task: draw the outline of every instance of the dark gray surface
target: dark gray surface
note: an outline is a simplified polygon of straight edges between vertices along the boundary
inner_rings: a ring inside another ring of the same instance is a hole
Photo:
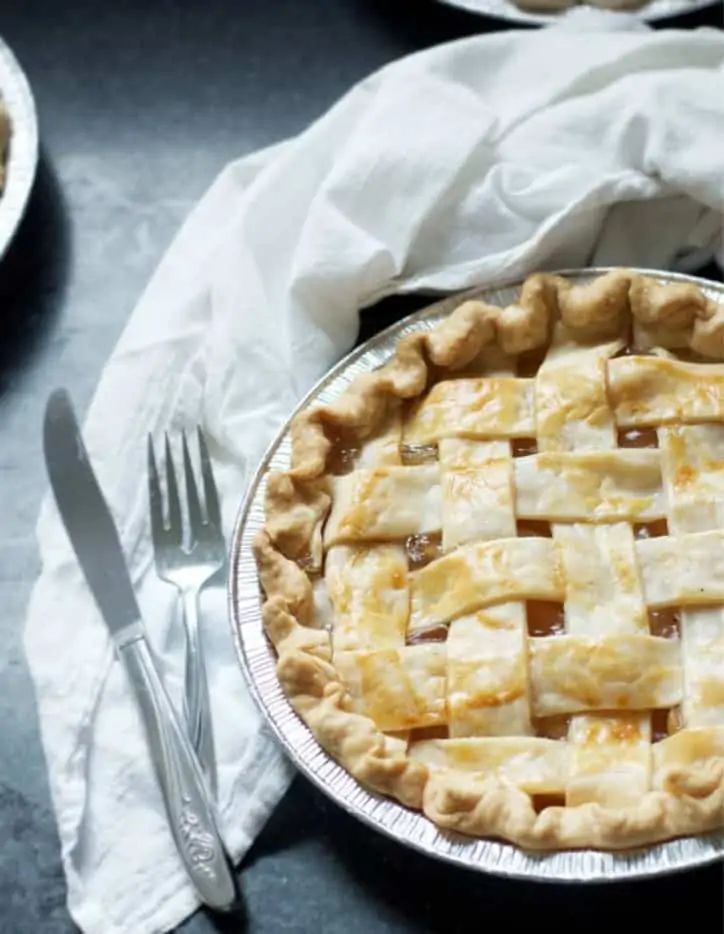
[[[436,7],[425,0],[207,0],[203,3],[79,0],[19,0],[0,9],[0,32],[15,50],[31,80],[38,103],[43,151],[39,176],[26,221],[0,269],[0,479],[3,509],[0,566],[0,926],[2,934],[67,934],[74,929],[64,906],[65,893],[31,687],[22,654],[21,629],[26,604],[38,567],[32,531],[45,482],[41,458],[41,416],[46,396],[58,384],[66,384],[81,412],[86,408],[102,367],[144,285],[183,217],[226,161],[301,130],[359,78],[401,54],[495,24]],[[669,908],[684,905],[716,931],[723,928],[721,869],[715,868],[660,882],[603,890],[509,884],[451,869],[404,850],[359,825],[298,778],[251,853],[242,874],[248,919],[217,923],[199,914],[182,928],[190,934],[214,931],[305,932],[479,931],[487,928],[547,925],[627,930],[639,913],[651,929],[672,930]],[[410,303],[389,307],[377,317],[378,326]],[[721,13],[714,11],[692,21],[720,25]]]

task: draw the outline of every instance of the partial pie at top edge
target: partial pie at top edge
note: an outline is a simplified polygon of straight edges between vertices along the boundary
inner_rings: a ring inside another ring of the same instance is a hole
[[[264,595],[263,624],[278,656],[277,672],[287,697],[323,747],[363,785],[422,811],[440,827],[542,850],[582,847],[625,849],[724,826],[724,362],[724,308],[690,283],[670,283],[618,269],[582,286],[543,272],[525,279],[518,302],[505,308],[466,300],[434,329],[404,335],[387,365],[356,379],[333,403],[305,409],[291,421],[291,468],[266,477],[266,525],[255,539],[254,550]]]

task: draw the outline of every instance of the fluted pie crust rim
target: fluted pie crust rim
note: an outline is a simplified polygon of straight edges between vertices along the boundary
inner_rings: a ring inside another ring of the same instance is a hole
[[[501,838],[529,849],[550,850],[584,847],[618,850],[720,828],[724,822],[724,758],[717,755],[689,766],[670,768],[660,790],[648,792],[633,806],[610,808],[595,804],[547,808],[538,814],[529,795],[497,777],[448,769],[437,773],[392,745],[369,717],[351,711],[346,690],[333,661],[328,631],[316,627],[311,571],[323,564],[322,527],[330,506],[327,458],[338,432],[364,440],[380,430],[397,400],[411,400],[426,391],[429,367],[452,371],[464,367],[487,346],[495,346],[507,354],[520,354],[546,343],[553,320],[561,321],[582,343],[604,341],[620,331],[622,317],[633,317],[659,347],[686,348],[712,361],[724,360],[724,308],[691,283],[663,283],[639,273],[616,269],[585,285],[574,285],[563,277],[540,273],[526,279],[518,303],[502,309],[476,300],[465,301],[433,330],[408,334],[400,340],[394,357],[379,370],[358,377],[336,401],[301,411],[291,423],[292,454],[290,470],[268,475],[266,493],[266,527],[254,537],[254,552],[265,597],[262,613],[265,630],[278,655],[277,672],[287,698],[323,747],[363,785],[424,813],[438,826],[473,836]]]

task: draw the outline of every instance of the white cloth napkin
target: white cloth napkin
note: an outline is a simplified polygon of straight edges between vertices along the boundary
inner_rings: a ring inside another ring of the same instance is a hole
[[[722,252],[724,153],[724,35],[715,31],[669,32],[617,28],[628,18],[579,16],[551,29],[476,37],[411,56],[364,80],[300,137],[229,165],[191,215],[150,283],[105,369],[85,424],[87,445],[117,520],[152,642],[163,655],[170,686],[178,696],[182,651],[173,621],[176,593],[153,572],[146,503],[144,450],[146,434],[201,423],[210,438],[228,535],[244,488],[245,465],[253,466],[297,399],[356,339],[359,309],[392,292],[456,289],[513,278],[539,268],[618,264],[687,269]],[[45,502],[37,529],[44,567],[30,603],[25,646],[35,685],[72,916],[87,934],[148,934],[171,928],[197,905],[168,833],[143,734],[127,685],[50,500]],[[242,684],[229,633],[223,592],[207,594],[204,616],[219,761],[221,823],[235,858],[246,851],[290,780],[290,770],[263,729]]]

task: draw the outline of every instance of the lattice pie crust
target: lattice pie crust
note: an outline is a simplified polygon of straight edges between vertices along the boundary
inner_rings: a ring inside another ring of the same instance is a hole
[[[711,362],[724,359],[724,309],[691,284],[670,284],[619,269],[581,286],[547,273],[527,278],[517,304],[504,308],[467,300],[436,328],[404,336],[387,365],[359,378],[332,404],[304,411],[292,421],[292,468],[267,477],[265,529],[255,539],[266,630],[278,654],[278,674],[287,696],[324,748],[365,786],[419,809],[440,826],[472,835],[501,837],[527,848],[626,848],[724,825],[724,365]]]

